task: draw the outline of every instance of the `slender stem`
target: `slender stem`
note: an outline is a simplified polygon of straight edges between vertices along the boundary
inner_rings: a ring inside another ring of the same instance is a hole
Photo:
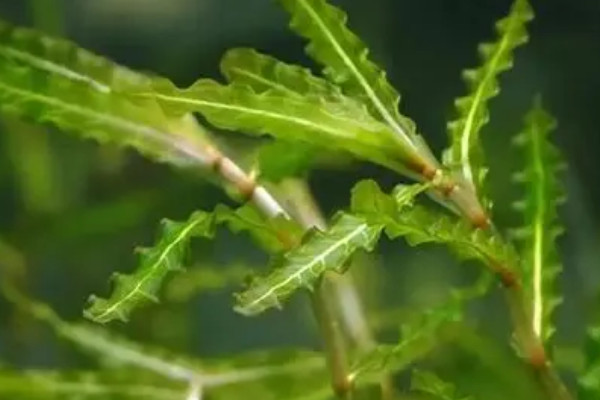
[[[528,364],[532,369],[548,399],[555,400],[572,400],[572,397],[548,358],[542,341],[539,336],[535,333],[523,294],[521,279],[513,266],[504,266],[497,263],[492,263],[491,267],[497,274],[505,289],[507,302],[516,338]],[[489,229],[494,226],[492,220],[480,203],[474,191],[460,179],[456,180],[447,176],[438,169],[429,179],[433,182],[436,190],[457,207],[460,211],[476,228]]]
[[[337,309],[333,311],[331,317],[344,324],[345,330],[354,341],[359,351],[363,354],[367,354],[374,350],[377,344],[370,329],[359,294],[353,281],[351,270],[344,274],[326,274],[323,282],[332,288],[327,291],[335,295],[335,299],[329,301],[336,301]],[[321,229],[326,229],[327,225],[321,211],[306,182],[299,179],[292,178],[282,181],[280,185],[285,193],[289,203],[292,205],[295,217],[305,226],[315,226]],[[383,400],[394,398],[395,394],[392,379],[388,376],[383,376],[380,382]],[[346,365],[344,375],[348,376],[349,369]],[[336,335],[341,335],[341,332],[332,332]],[[338,339],[341,343],[343,338]]]
[[[548,400],[571,400],[573,399],[551,362],[548,358],[542,342],[540,338],[535,332],[526,308],[520,278],[513,272],[506,269],[499,269],[498,273],[505,288],[506,298],[517,341],[527,363],[533,371],[541,388],[545,393]]]
[[[315,290],[311,295],[311,305],[318,324],[325,347],[326,356],[331,375],[331,382],[335,393],[340,399],[351,400],[353,392],[352,382],[350,378],[347,350],[340,324],[335,312],[334,303],[331,298],[331,293],[325,281],[326,275],[317,284]]]
[[[339,323],[336,317],[329,291],[321,280],[311,295],[311,302],[313,311],[321,332],[330,371],[332,385],[334,390],[340,399],[348,400],[352,399],[352,382],[350,381],[347,351]],[[256,208],[268,217],[279,215],[289,216],[285,210],[266,188],[257,184],[252,176],[243,171],[234,161],[222,154],[219,150],[212,146],[208,146],[204,150],[207,156],[207,164],[219,175],[236,189],[240,195],[249,201],[252,201]],[[306,230],[310,229],[314,224],[307,221],[298,221]]]

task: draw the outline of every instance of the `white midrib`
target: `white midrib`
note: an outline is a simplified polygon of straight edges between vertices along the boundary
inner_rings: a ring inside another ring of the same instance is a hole
[[[33,66],[45,71],[57,74],[70,79],[85,82],[89,84],[97,90],[103,93],[108,93],[112,90],[109,86],[86,75],[77,72],[62,65],[51,62],[45,59],[42,59],[29,53],[17,50],[13,48],[5,47],[0,47],[0,52],[14,58],[25,62]]]
[[[128,120],[110,115],[95,112],[91,109],[78,106],[71,103],[66,103],[47,96],[13,87],[0,82],[0,91],[3,90],[14,93],[20,96],[51,105],[55,106],[74,113],[85,116],[91,120],[103,121],[117,129],[121,129],[125,131],[133,131],[149,139],[164,144],[166,148],[173,147],[184,155],[194,160],[203,164],[207,162],[203,154],[194,149],[178,138],[172,136],[167,139],[167,135],[160,131],[148,126],[134,123]]]
[[[155,94],[156,97],[163,100],[176,103],[191,104],[218,109],[234,111],[244,114],[251,114],[281,121],[288,121],[313,130],[327,132],[335,136],[350,139],[354,139],[354,137],[347,134],[345,130],[341,130],[335,129],[328,125],[319,125],[309,120],[265,110],[238,106],[226,103],[220,103],[192,98],[184,98],[162,94]]]
[[[251,308],[273,295],[276,291],[302,276],[305,272],[310,270],[317,265],[324,263],[327,257],[341,247],[345,245],[356,236],[364,233],[364,231],[368,229],[368,224],[361,224],[350,232],[342,239],[338,241],[332,246],[328,248],[323,252],[282,281],[275,285],[270,287],[264,294],[242,308]]]
[[[395,132],[402,138],[403,142],[415,150],[417,148],[411,139],[387,109],[354,63],[346,53],[342,47],[337,41],[335,37],[324,23],[317,12],[304,0],[297,0],[299,4],[303,7],[327,38],[333,47],[335,51],[355,77],[374,105],[388,125],[392,127]]]
[[[533,268],[533,310],[532,321],[535,334],[540,338],[543,333],[543,315],[544,311],[543,298],[543,269],[544,237],[544,228],[543,223],[546,210],[544,196],[544,187],[546,184],[546,176],[544,167],[541,162],[541,152],[540,133],[536,131],[537,127],[534,123],[531,141],[532,139],[532,155],[535,161],[534,168],[536,178],[534,179],[535,187],[535,194],[536,209],[534,227]]]
[[[138,294],[145,295],[141,289],[146,282],[150,279],[156,270],[156,269],[160,267],[174,247],[187,237],[190,231],[196,227],[199,223],[204,222],[205,218],[197,218],[183,229],[176,237],[163,251],[154,263],[150,267],[142,279],[138,280],[135,286],[129,291],[127,295],[123,297],[118,301],[114,303],[99,315],[94,317],[96,319],[100,321],[113,313],[128,301]]]
[[[469,144],[474,133],[473,126],[476,113],[481,105],[481,101],[487,81],[496,75],[495,70],[498,63],[508,44],[509,33],[513,29],[516,17],[511,21],[511,26],[503,36],[497,51],[494,55],[484,78],[478,87],[472,102],[472,106],[469,111],[461,136],[461,150],[460,159],[464,178],[474,186],[472,187],[477,187],[474,181],[473,173],[470,160],[470,148]]]

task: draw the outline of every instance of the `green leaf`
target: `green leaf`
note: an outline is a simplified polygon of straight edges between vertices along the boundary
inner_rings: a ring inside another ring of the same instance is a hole
[[[147,84],[150,78],[125,67],[117,65],[113,62],[81,48],[69,41],[49,36],[41,32],[31,29],[12,26],[4,21],[0,21],[0,56],[4,57],[55,76],[60,76],[68,80],[83,83],[100,92],[107,93],[115,89],[138,86]]]
[[[226,224],[233,232],[250,231],[257,242],[271,251],[278,251],[291,245],[283,235],[292,235],[286,230],[281,230],[279,225],[283,223],[276,218],[270,222],[265,221],[255,210],[248,206],[240,208],[234,211],[224,206],[219,206],[211,213],[200,211],[193,213],[186,221],[178,222],[165,219],[157,242],[153,247],[140,249],[140,260],[138,268],[130,275],[114,274],[115,286],[108,300],[91,295],[90,304],[84,313],[85,317],[99,323],[106,323],[116,319],[126,321],[133,310],[149,301],[158,302],[158,293],[166,276],[169,272],[183,269],[185,253],[191,239],[195,237],[212,238],[215,233],[215,227],[219,224]]]
[[[584,349],[585,355],[585,364],[583,373],[580,376],[578,380],[578,400],[594,400],[600,398],[600,324],[596,324],[588,327]]]
[[[168,354],[161,350],[154,349],[148,346],[142,345],[111,333],[99,327],[83,323],[73,323],[62,320],[48,305],[30,299],[10,286],[7,282],[3,282],[2,290],[7,299],[19,308],[32,316],[36,319],[49,325],[57,336],[69,342],[81,350],[94,356],[106,364],[113,366],[134,366],[140,369],[145,370],[176,381],[192,381],[198,378],[201,371],[200,364],[196,361],[177,355]]]
[[[379,345],[375,350],[358,360],[353,369],[352,376],[363,379],[374,374],[398,372],[429,353],[443,342],[448,335],[444,332],[454,325],[463,321],[467,302],[482,296],[488,291],[493,279],[492,275],[484,273],[474,285],[465,288],[452,290],[449,298],[441,304],[425,310],[419,313],[401,325],[401,335],[400,340],[397,344],[389,345]]]
[[[89,300],[90,304],[84,313],[84,317],[99,323],[106,323],[116,319],[126,321],[134,308],[149,301],[158,302],[157,294],[168,272],[181,270],[185,253],[191,238],[196,236],[205,237],[210,237],[214,235],[214,218],[211,214],[203,212],[195,212],[187,221],[179,222],[164,220],[159,240],[153,247],[139,249],[140,259],[138,268],[130,275],[118,274],[112,275],[115,282],[110,298],[104,299],[92,295]]]
[[[198,361],[184,356],[170,354],[161,349],[155,349],[149,346],[140,344],[118,336],[98,326],[64,321],[47,305],[30,300],[4,281],[2,287],[4,295],[14,304],[37,319],[49,325],[57,335],[82,350],[96,357],[112,368],[117,368],[123,375],[123,369],[128,372],[123,376],[130,376],[133,366],[141,371],[146,371],[171,380],[192,383],[201,382],[203,388],[210,392],[211,396],[216,395],[222,389],[229,386],[250,385],[260,385],[271,380],[293,379],[297,377],[301,382],[308,376],[323,377],[326,366],[322,356],[315,352],[295,349],[274,351],[274,350],[254,352],[224,359]]]
[[[550,143],[549,134],[556,127],[556,122],[542,107],[539,97],[525,119],[525,128],[515,139],[515,143],[524,151],[526,163],[525,170],[515,176],[516,180],[525,185],[526,193],[525,199],[515,204],[516,208],[523,213],[523,227],[515,231],[516,237],[522,241],[522,269],[523,289],[532,320],[533,331],[545,342],[550,339],[555,329],[552,320],[552,312],[562,301],[562,297],[555,287],[557,278],[562,269],[560,258],[555,240],[564,231],[558,223],[557,208],[565,200],[558,174],[564,167],[564,162],[557,148]]]
[[[425,145],[416,133],[414,123],[399,113],[398,108],[400,96],[387,80],[384,72],[368,58],[368,51],[365,45],[346,25],[347,16],[343,11],[329,4],[324,0],[279,0],[292,17],[290,27],[300,35],[309,40],[307,51],[313,58],[325,67],[324,74],[333,82],[341,86],[348,95],[355,96],[367,105],[373,114],[390,126],[396,134],[397,139],[413,154],[420,145]]]
[[[354,107],[348,108],[347,103],[333,102],[284,94],[279,91],[270,90],[259,94],[246,85],[235,84],[224,86],[207,79],[201,79],[187,89],[178,89],[166,80],[154,85],[154,92],[140,93],[139,97],[156,97],[168,113],[183,114],[189,112],[199,112],[212,124],[218,128],[239,131],[256,135],[267,134],[288,142],[292,141],[321,147],[335,151],[343,150],[352,154],[359,158],[368,160],[398,171],[406,171],[403,162],[411,163],[411,154],[405,152],[405,148],[395,140],[389,128],[358,108]]]
[[[301,245],[288,252],[280,258],[276,258],[271,269],[270,275],[255,279],[244,292],[236,295],[236,311],[245,315],[255,315],[273,307],[277,307],[295,291],[302,288],[311,290],[324,272],[329,271],[344,272],[347,262],[354,253],[360,249],[371,251],[377,242],[382,227],[368,224],[361,218],[342,213],[336,216],[329,229],[322,231],[315,229],[306,234]]]
[[[112,399],[116,400],[125,399],[174,400],[184,399],[187,391],[186,385],[172,383],[168,381],[157,380],[156,376],[149,377],[131,373],[131,371],[66,371],[46,370],[6,371],[0,369],[0,397],[14,400],[25,399],[45,399],[69,400],[90,399]]]
[[[205,166],[208,160],[199,137],[193,138],[169,133],[179,126],[179,122],[174,122],[165,118],[159,106],[153,101],[139,100],[134,103],[116,93],[104,93],[95,89],[88,84],[59,75],[53,74],[5,59],[0,64],[0,111],[40,123],[49,123],[63,130],[73,132],[84,137],[94,139],[100,142],[132,147],[151,158],[181,166]]]
[[[471,399],[471,397],[460,396],[457,391],[454,385],[444,381],[431,372],[416,369],[412,371],[411,387],[411,391],[426,393],[431,395],[441,400],[464,400]]]
[[[400,237],[404,237],[410,245],[416,246],[425,243],[437,243],[447,245],[460,259],[474,259],[482,262],[496,272],[499,267],[511,269],[518,264],[518,256],[513,246],[502,240],[495,234],[488,230],[476,229],[466,221],[457,217],[446,214],[436,209],[415,204],[409,204],[405,201],[400,204],[392,204],[399,198],[405,197],[398,194],[388,195],[383,192],[376,183],[372,182],[360,183],[353,189],[351,210],[371,223],[378,224],[384,224],[387,235],[393,239]]]
[[[528,41],[528,36],[525,24],[533,18],[533,13],[527,0],[515,0],[508,15],[496,23],[497,38],[494,42],[481,44],[478,49],[483,64],[476,68],[464,71],[463,76],[468,88],[468,94],[455,101],[457,116],[455,120],[448,123],[448,128],[451,144],[444,157],[444,164],[454,169],[460,170],[460,176],[481,196],[481,191],[486,170],[483,164],[483,150],[480,139],[480,131],[489,119],[488,103],[491,98],[497,95],[500,89],[497,81],[498,75],[512,67],[514,49]]]
[[[271,91],[285,95],[301,98],[308,96],[316,99],[321,98],[331,101],[347,102],[349,106],[353,106],[358,108],[365,107],[350,98],[343,95],[340,88],[324,79],[314,76],[309,69],[297,65],[284,63],[271,56],[263,54],[248,48],[238,48],[227,51],[221,62],[221,71],[230,83],[244,84],[252,87],[256,93]]]

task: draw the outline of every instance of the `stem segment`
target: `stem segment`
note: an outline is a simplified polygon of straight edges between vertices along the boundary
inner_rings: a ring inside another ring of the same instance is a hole
[[[333,389],[339,398],[345,400],[351,400],[353,391],[349,371],[347,348],[338,318],[335,311],[334,304],[329,288],[323,283],[324,277],[318,284],[311,298],[312,309],[320,329],[330,370]],[[277,215],[283,215],[289,218],[288,214],[266,188],[257,184],[253,178],[242,170],[234,161],[224,155],[214,147],[209,147],[205,150],[208,155],[208,163],[213,170],[236,189],[240,195],[254,204],[258,210],[268,217],[273,217]],[[317,224],[313,221],[299,219],[299,223],[307,230]],[[321,221],[315,221],[322,225]]]

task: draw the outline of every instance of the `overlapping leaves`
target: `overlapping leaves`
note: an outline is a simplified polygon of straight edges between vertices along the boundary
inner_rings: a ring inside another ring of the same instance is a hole
[[[398,144],[388,126],[374,119],[364,110],[355,106],[347,107],[354,102],[330,101],[324,98],[299,97],[280,90],[269,90],[258,93],[248,85],[236,83],[225,86],[208,79],[201,79],[186,89],[179,89],[165,80],[153,86],[154,93],[140,93],[141,97],[155,97],[168,113],[181,114],[189,112],[199,112],[213,125],[219,128],[257,135],[270,135],[278,139],[303,143],[335,151],[345,151],[359,158],[368,160],[398,171],[405,171],[405,162],[409,162],[410,156],[404,147]]]
[[[308,233],[298,247],[291,250],[281,257],[275,258],[269,275],[263,278],[256,278],[245,291],[236,296],[236,311],[246,315],[254,315],[273,307],[277,307],[295,291],[302,288],[311,290],[325,271],[343,272],[350,257],[360,248],[371,252],[378,239],[382,226],[367,224],[363,219],[347,214],[341,213],[333,221],[330,228],[325,231],[313,230]]]
[[[324,0],[279,0],[291,16],[291,27],[300,35],[308,39],[309,43],[307,50],[311,56],[325,67],[324,72],[329,79],[342,87],[346,94],[361,99],[369,108],[374,116],[378,117],[394,130],[399,140],[410,150],[414,151],[419,141],[416,134],[414,123],[399,113],[398,106],[400,96],[387,80],[382,69],[368,59],[368,51],[365,45],[346,25],[347,16],[343,11],[329,4]]]
[[[406,192],[422,189],[418,186],[398,189],[391,195],[384,193],[374,181],[362,181],[354,187],[352,194],[352,212],[375,224],[384,224],[387,235],[392,239],[402,237],[406,239],[408,243],[414,246],[424,243],[437,243],[447,245],[460,259],[474,259],[482,262],[493,270],[500,266],[511,268],[518,264],[518,256],[513,246],[502,240],[496,235],[486,230],[476,229],[467,222],[456,217],[430,207],[404,202],[397,204],[398,199],[403,199]]]
[[[33,68],[4,58],[0,64],[0,110],[38,123],[51,124],[59,128],[100,142],[132,147],[151,158],[181,166],[206,165],[206,156],[198,142],[186,137],[170,134],[174,123],[165,118],[160,108],[152,101],[139,101],[135,103],[116,93],[105,93],[94,88],[87,83]]]

